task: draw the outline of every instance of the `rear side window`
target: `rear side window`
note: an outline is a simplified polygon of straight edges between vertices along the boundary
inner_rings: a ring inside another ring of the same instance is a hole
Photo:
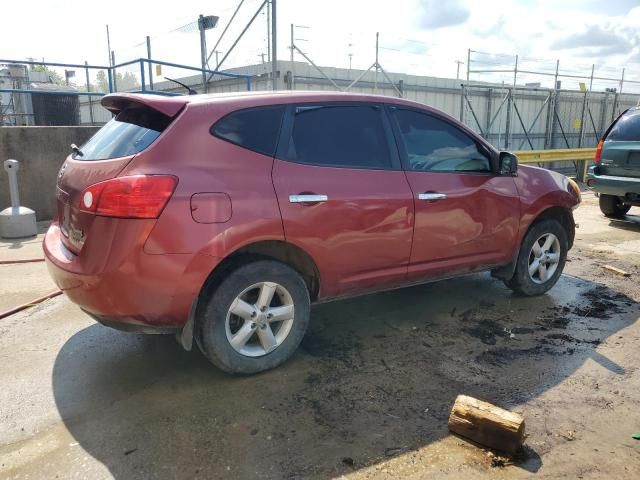
[[[605,140],[618,141],[640,141],[640,109],[631,109],[621,116],[618,120],[612,127]]]
[[[77,153],[72,156],[76,160],[88,161],[109,159],[127,156],[141,152],[152,144],[171,122],[171,118],[152,109],[144,107],[126,108],[121,111],[80,148],[81,154]]]
[[[211,133],[217,137],[253,151],[270,156],[274,156],[284,112],[284,106],[271,106],[254,108],[236,111],[224,117],[211,128]]]

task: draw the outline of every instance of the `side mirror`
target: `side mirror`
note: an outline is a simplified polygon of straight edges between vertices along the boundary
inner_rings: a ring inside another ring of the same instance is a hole
[[[517,173],[517,167],[518,163],[517,158],[514,154],[504,151],[499,153],[499,174],[506,176],[515,176]]]

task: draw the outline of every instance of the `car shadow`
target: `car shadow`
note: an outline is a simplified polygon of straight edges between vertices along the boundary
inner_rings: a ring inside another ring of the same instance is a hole
[[[640,232],[640,216],[636,215],[626,214],[623,218],[619,219],[610,219],[609,226],[619,228],[630,231]]]
[[[514,297],[501,283],[483,274],[314,306],[308,334],[294,357],[278,369],[251,377],[232,377],[214,369],[199,352],[184,352],[172,338],[126,334],[96,325],[81,330],[68,340],[57,355],[52,376],[54,398],[62,420],[83,449],[105,465],[116,479],[197,477],[208,478],[330,478],[426,447],[448,436],[447,417],[457,394],[471,395],[508,408],[517,407],[563,381],[590,358],[618,376],[625,373],[624,367],[596,351],[597,345],[638,319],[639,305],[631,299],[601,285],[565,275],[548,295],[535,298]],[[529,471],[536,472],[542,464],[540,453],[529,447],[517,465]]]

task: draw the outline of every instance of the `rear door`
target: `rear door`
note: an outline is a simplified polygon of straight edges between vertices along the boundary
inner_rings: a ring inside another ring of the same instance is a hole
[[[605,175],[629,177],[640,177],[640,109],[636,108],[632,108],[622,115],[610,128],[606,136],[601,153],[600,173]]]
[[[343,103],[316,103],[289,106],[273,170],[273,180],[281,211],[286,239],[307,251],[315,260],[320,271],[322,297],[329,297],[399,283],[405,280],[410,251],[413,222],[413,202],[410,188],[398,160],[396,147],[391,148],[393,139],[388,121],[381,106],[370,103],[349,104]]]
[[[136,154],[150,146],[169,125],[171,118],[149,107],[133,103],[121,104],[122,109],[118,114],[66,160],[58,174],[56,189],[57,217],[62,234],[62,241],[68,249],[77,254],[81,251],[96,215],[80,211],[83,191],[90,185],[116,177]]]
[[[508,262],[515,247],[520,217],[520,201],[513,178],[493,174],[491,154],[482,144],[449,120],[420,110],[392,106],[389,111],[393,120],[394,129],[399,140],[400,154],[415,201],[415,227],[408,276],[410,280],[444,276]]]

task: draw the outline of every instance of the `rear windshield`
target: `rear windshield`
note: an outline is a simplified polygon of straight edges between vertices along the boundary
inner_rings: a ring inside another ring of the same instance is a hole
[[[132,155],[140,152],[149,147],[171,122],[171,118],[154,110],[142,107],[125,109],[120,112],[102,128],[86,143],[80,148],[81,154],[76,152],[72,157],[76,160],[88,161],[110,159]]]
[[[640,141],[640,109],[635,108],[629,110],[623,115],[618,120],[612,127],[605,140],[616,141]]]

